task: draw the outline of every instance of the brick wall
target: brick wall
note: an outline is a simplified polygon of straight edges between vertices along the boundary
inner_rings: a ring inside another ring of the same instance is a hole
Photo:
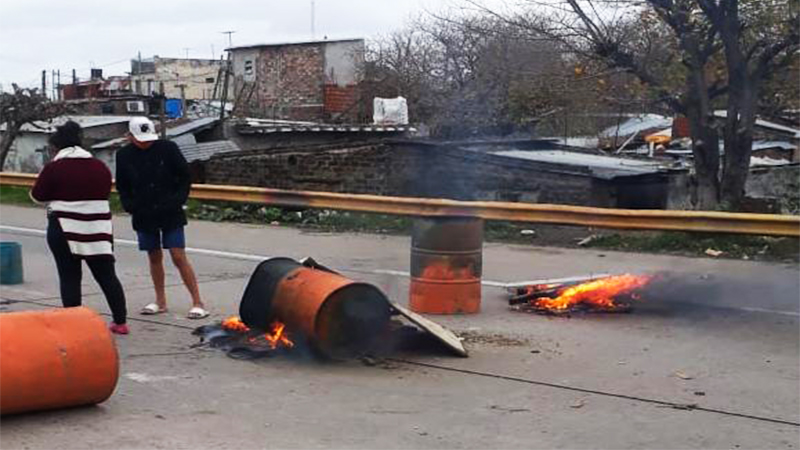
[[[235,98],[235,113],[252,117],[297,120],[354,122],[362,118],[364,111],[360,101],[359,82],[360,65],[363,61],[363,41],[324,42],[296,45],[283,45],[245,48],[234,51],[233,58],[234,75],[232,93]]]
[[[290,150],[275,150],[268,152],[246,152],[211,159],[205,166],[206,183],[257,186],[284,189],[459,199],[464,200],[491,200],[607,206],[613,199],[604,186],[593,186],[593,179],[582,172],[551,165],[532,163],[452,148],[414,145],[367,144],[339,147],[324,147]]]
[[[327,84],[324,88],[324,111],[327,116],[347,122],[357,122],[362,113],[359,109],[359,89],[357,85],[338,86],[334,84]]]
[[[322,48],[318,46],[278,46],[259,49],[255,63],[256,76],[257,82],[248,84],[241,77],[237,77],[234,84],[234,90],[238,103],[236,107],[249,116],[297,120],[317,120],[323,117],[324,94],[322,88],[324,81],[324,65]]]
[[[341,148],[319,148],[303,150],[280,151],[273,153],[245,153],[234,156],[215,158],[209,161],[206,166],[206,182],[213,184],[224,184],[258,186],[283,189],[357,193],[368,194],[390,194],[392,190],[389,181],[389,147],[374,144]]]

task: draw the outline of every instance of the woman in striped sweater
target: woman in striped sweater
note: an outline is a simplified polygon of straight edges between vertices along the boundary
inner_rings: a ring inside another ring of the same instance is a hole
[[[86,261],[95,279],[100,286],[112,311],[113,321],[109,327],[112,332],[119,334],[128,334],[126,303],[124,292],[115,270],[111,214],[108,200],[112,182],[111,174],[106,166],[81,147],[82,131],[77,123],[70,121],[58,127],[49,142],[53,149],[58,151],[53,160],[45,166],[39,175],[30,195],[36,202],[48,202],[47,212],[48,218],[47,242],[54,256],[59,276],[61,297],[64,307],[81,306],[82,259]]]

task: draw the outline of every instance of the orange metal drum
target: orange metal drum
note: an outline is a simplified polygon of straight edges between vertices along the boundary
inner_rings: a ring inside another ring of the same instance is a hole
[[[412,235],[411,264],[411,276],[409,306],[411,310],[418,313],[439,314],[461,314],[476,313],[480,311],[481,297],[483,223],[482,219],[468,218],[445,217],[441,218],[416,218]]]
[[[104,320],[96,313],[84,307],[39,311],[27,311],[0,314],[0,404],[0,415],[99,403],[109,398],[115,389],[118,380],[119,364],[115,343]]]
[[[334,358],[355,356],[369,350],[387,328],[391,314],[391,307],[387,298],[378,288],[369,284],[356,282],[333,272],[318,268],[305,266],[289,258],[274,258],[260,264],[253,275],[245,291],[240,308],[240,315],[244,323],[251,327],[265,329],[273,319],[285,323],[289,331],[301,333],[321,354]]]

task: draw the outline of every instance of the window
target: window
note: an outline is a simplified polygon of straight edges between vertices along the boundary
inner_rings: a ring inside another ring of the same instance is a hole
[[[206,83],[213,83],[215,82],[215,78],[213,77],[207,77],[205,80]]]
[[[252,76],[253,74],[253,61],[251,60],[246,60],[244,64],[244,74],[248,76]]]

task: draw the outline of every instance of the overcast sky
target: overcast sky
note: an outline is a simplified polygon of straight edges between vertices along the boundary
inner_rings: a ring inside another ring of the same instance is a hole
[[[232,37],[234,45],[306,40],[311,38],[311,0],[140,0],[136,1],[46,0],[0,0],[0,83],[8,90],[12,81],[27,87],[41,86],[41,70],[47,70],[49,87],[51,70],[61,70],[61,82],[68,82],[72,68],[76,69],[79,78],[87,78],[91,66],[102,68],[105,75],[123,75],[130,70],[130,60],[140,52],[143,58],[154,56],[173,57],[188,57],[212,58],[212,52],[216,59],[227,45],[227,38],[221,31],[236,30]],[[437,12],[462,4],[459,0],[315,0],[316,38],[326,36],[330,39],[359,37],[370,38],[402,27],[411,17],[427,11]],[[485,0],[489,3],[505,4],[508,0]]]

